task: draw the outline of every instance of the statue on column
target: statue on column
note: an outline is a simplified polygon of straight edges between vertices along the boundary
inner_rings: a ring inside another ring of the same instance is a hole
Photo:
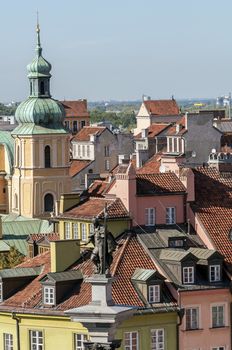
[[[94,247],[91,255],[91,259],[95,265],[95,273],[105,275],[103,274],[110,275],[110,267],[112,263],[113,259],[113,253],[117,246],[117,244],[111,232],[107,231],[106,218],[107,218],[106,209],[105,211],[104,225],[101,225],[98,218],[94,218],[93,223],[94,228],[92,232],[89,237],[89,242],[93,243]]]

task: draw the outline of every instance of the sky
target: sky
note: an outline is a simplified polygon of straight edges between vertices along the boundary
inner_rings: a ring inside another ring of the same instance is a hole
[[[26,66],[35,56],[36,33],[36,12],[39,11],[43,55],[52,65],[52,78],[51,87],[53,97],[59,99],[71,99],[86,98],[90,101],[117,99],[118,100],[134,100],[141,99],[143,94],[149,95],[154,99],[169,98],[173,95],[177,98],[215,97],[232,91],[232,0],[226,0],[79,0],[7,0],[0,0],[0,77],[1,81],[0,102],[20,101],[26,98],[29,93]]]

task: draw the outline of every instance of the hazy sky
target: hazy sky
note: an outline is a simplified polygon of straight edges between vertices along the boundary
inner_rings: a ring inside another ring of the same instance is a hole
[[[41,36],[44,57],[52,64],[52,94],[54,98],[63,99],[87,98],[88,100],[111,99],[139,99],[144,93],[156,98],[169,98],[173,93],[176,98],[189,97],[212,97],[232,91],[232,0],[220,0],[107,0],[0,0],[0,77],[1,81],[0,101],[21,100],[28,96],[29,86],[26,76],[26,65],[34,58],[36,14],[38,8],[40,16]]]

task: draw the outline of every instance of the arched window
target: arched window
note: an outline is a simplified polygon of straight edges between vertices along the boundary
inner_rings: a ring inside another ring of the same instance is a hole
[[[50,146],[47,145],[44,150],[45,167],[46,168],[50,168],[51,166],[51,157]]]
[[[40,84],[40,94],[43,95],[45,94],[45,88],[44,81],[41,81]]]
[[[54,209],[54,202],[53,195],[49,193],[45,195],[44,200],[44,211],[47,212],[52,212]]]

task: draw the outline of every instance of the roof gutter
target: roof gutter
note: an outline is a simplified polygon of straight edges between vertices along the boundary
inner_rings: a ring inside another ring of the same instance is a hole
[[[13,311],[11,315],[11,316],[14,321],[15,319],[16,323],[16,329],[17,345],[17,350],[20,350],[20,331],[19,326],[20,318],[16,316],[16,315]]]

